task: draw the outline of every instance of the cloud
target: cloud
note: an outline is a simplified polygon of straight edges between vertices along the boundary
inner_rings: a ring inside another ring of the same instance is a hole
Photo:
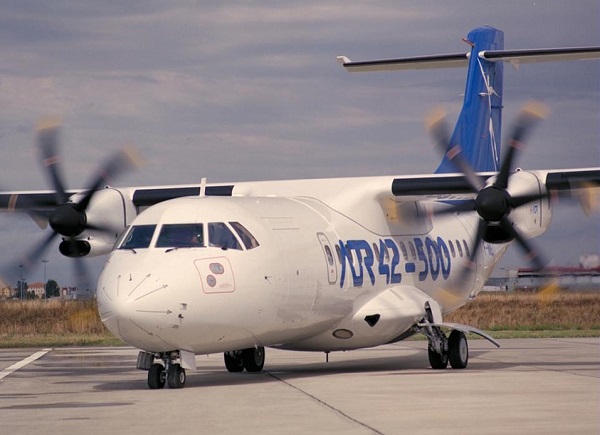
[[[124,177],[119,184],[133,185],[198,182],[203,175],[214,181],[421,173],[432,171],[439,160],[422,125],[423,115],[440,102],[456,117],[464,89],[464,71],[459,69],[377,74],[348,74],[336,63],[335,56],[343,54],[358,60],[465,51],[469,48],[460,40],[471,28],[489,23],[505,31],[506,48],[529,48],[574,45],[600,45],[597,1],[580,1],[576,8],[567,2],[480,2],[475,0],[410,2],[310,1],[283,5],[279,2],[180,2],[142,1],[120,2],[77,2],[56,0],[52,2],[4,2],[0,7],[0,142],[2,151],[0,187],[39,190],[47,185],[33,149],[34,125],[39,117],[55,113],[64,117],[63,142],[65,176],[72,188],[85,185],[103,159],[123,143],[136,143],[149,162],[142,170]],[[548,102],[552,111],[551,118],[537,129],[518,163],[525,168],[596,166],[600,160],[598,122],[600,111],[600,62],[526,65],[518,72],[506,67],[504,125],[508,125],[521,103],[534,97]],[[570,246],[583,246],[582,239],[598,241],[597,229],[574,235]],[[551,252],[558,253],[565,239],[548,233]],[[30,234],[22,234],[11,241],[29,244]],[[14,226],[0,217],[0,225]],[[573,254],[561,257],[572,262]]]

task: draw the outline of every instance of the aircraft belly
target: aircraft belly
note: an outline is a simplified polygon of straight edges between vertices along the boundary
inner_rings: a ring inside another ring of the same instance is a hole
[[[365,295],[363,299],[368,299],[364,304],[358,303],[356,308],[353,312],[338,323],[324,331],[312,337],[302,340],[286,343],[278,347],[293,350],[316,351],[333,351],[348,350],[375,346],[387,343],[394,340],[412,327],[423,318],[425,302],[431,299],[428,295],[411,286],[395,286],[375,296],[371,294]]]

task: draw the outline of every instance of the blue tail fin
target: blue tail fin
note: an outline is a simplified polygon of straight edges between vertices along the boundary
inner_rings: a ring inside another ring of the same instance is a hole
[[[472,47],[469,53],[455,53],[355,62],[344,56],[338,56],[338,60],[348,72],[390,71],[399,70],[416,70],[438,68],[468,67],[466,86],[463,106],[447,149],[460,145],[464,158],[476,172],[498,171],[499,162],[503,82],[503,61],[523,63],[600,58],[600,46],[535,49],[520,49],[504,50],[504,35],[502,31],[488,26],[473,29],[468,35],[466,41]],[[445,156],[435,173],[462,172]]]
[[[500,151],[502,99],[503,87],[503,62],[494,62],[481,58],[478,54],[485,50],[503,50],[504,36],[503,32],[494,28],[485,26],[471,31],[467,37],[467,41],[472,47],[469,59],[466,86],[463,106],[454,130],[449,147],[459,144],[462,149],[464,157],[476,171],[497,171]],[[435,172],[439,173],[460,172],[445,156]]]

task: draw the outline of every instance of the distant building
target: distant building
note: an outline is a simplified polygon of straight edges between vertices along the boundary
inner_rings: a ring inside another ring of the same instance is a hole
[[[87,291],[81,291],[76,287],[61,287],[61,295],[64,299],[85,300],[93,299],[95,296],[93,292]]]
[[[1,297],[5,299],[10,299],[14,297],[16,292],[15,293],[15,289],[11,287],[5,287],[1,290],[0,297]]]
[[[33,292],[37,298],[44,298],[45,296],[45,284],[41,282],[36,282],[28,285],[28,292]]]
[[[516,286],[519,289],[533,289],[544,285],[551,279],[558,279],[558,285],[562,288],[572,290],[600,290],[600,267],[584,268],[586,267],[556,267],[549,267],[541,271],[535,271],[531,269],[523,268],[518,270]]]
[[[499,291],[530,290],[534,290],[547,284],[551,280],[556,280],[560,288],[577,291],[592,290],[600,290],[600,267],[564,267],[552,266],[541,271],[537,271],[528,268],[506,271],[504,276],[494,276],[489,279],[484,287],[483,291]]]
[[[77,287],[70,287],[66,286],[61,288],[61,297],[65,298],[69,298],[77,293]]]
[[[600,255],[586,255],[580,257],[580,266],[583,268],[587,269],[591,269],[600,267]]]

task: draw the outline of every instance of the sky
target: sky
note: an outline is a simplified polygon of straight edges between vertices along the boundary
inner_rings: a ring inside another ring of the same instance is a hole
[[[145,166],[119,179],[115,186],[199,183],[203,176],[214,182],[431,173],[440,160],[423,126],[423,117],[433,108],[443,103],[452,123],[461,107],[466,69],[456,69],[358,74],[349,74],[335,61],[338,54],[362,60],[469,51],[462,39],[473,28],[487,24],[504,30],[506,49],[600,45],[600,6],[596,0],[560,1],[409,1],[381,0],[377,1],[327,0],[288,2],[265,1],[145,1],[5,0],[0,3],[0,190],[48,189],[48,184],[35,150],[35,123],[50,115],[62,118],[61,143],[63,169],[69,188],[84,188],[102,161],[125,144],[134,144],[144,156]],[[533,98],[545,102],[552,113],[535,131],[517,164],[525,170],[600,166],[600,60],[524,65],[518,70],[506,66],[504,84],[504,129],[524,102]],[[581,254],[597,254],[600,250],[600,215],[585,219],[579,207],[561,203],[555,210],[552,228],[534,243],[554,264],[577,265]],[[27,217],[4,214],[0,216],[0,264],[8,264],[47,235]],[[47,255],[47,276],[66,286],[71,278],[71,260],[60,256],[55,247]],[[510,248],[501,268],[520,267],[524,262],[518,250]],[[27,275],[27,282],[43,281],[42,264]],[[88,261],[92,271],[99,271],[103,258]]]

